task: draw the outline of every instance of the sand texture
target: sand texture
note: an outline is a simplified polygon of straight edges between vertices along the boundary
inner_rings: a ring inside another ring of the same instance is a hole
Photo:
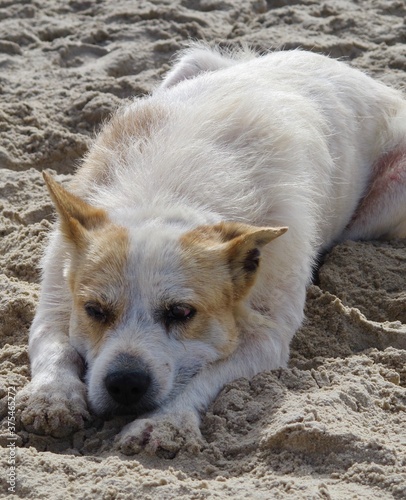
[[[326,257],[315,284],[310,287],[306,307],[307,321],[293,341],[290,368],[256,376],[252,381],[239,380],[225,387],[208,411],[202,424],[203,444],[199,453],[183,448],[176,457],[141,455],[125,456],[112,449],[112,440],[126,419],[104,422],[96,419],[71,437],[59,439],[35,435],[19,429],[17,444],[17,490],[13,498],[46,499],[263,499],[405,499],[406,495],[406,261],[405,241],[359,243],[347,242],[333,249]],[[161,0],[0,0],[0,416],[3,424],[0,439],[0,499],[8,494],[7,389],[24,387],[30,379],[26,340],[39,295],[39,261],[54,216],[40,172],[45,168],[53,170],[61,181],[69,179],[101,123],[124,99],[149,92],[168,68],[172,55],[189,37],[224,43],[248,43],[257,48],[305,48],[344,59],[389,84],[401,88],[406,82],[406,3],[402,0]]]

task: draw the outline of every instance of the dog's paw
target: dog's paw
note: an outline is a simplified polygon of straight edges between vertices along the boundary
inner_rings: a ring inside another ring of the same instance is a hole
[[[39,383],[34,381],[30,383],[16,395],[16,414],[19,421],[26,430],[38,434],[50,435],[54,437],[63,437],[71,434],[76,431],[84,428],[85,421],[90,418],[87,407],[86,400],[86,387],[80,380],[70,376],[56,382]]]
[[[149,418],[138,419],[124,427],[122,431],[116,439],[116,445],[123,454],[130,455],[139,453],[143,450],[150,454],[166,458],[174,458],[181,449],[185,449],[190,452],[196,454],[204,446],[199,427],[199,420],[197,416],[194,412],[187,412],[180,414],[158,413],[153,415]]]

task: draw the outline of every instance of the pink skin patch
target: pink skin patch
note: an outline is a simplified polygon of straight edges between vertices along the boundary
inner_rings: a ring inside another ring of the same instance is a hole
[[[385,180],[397,182],[404,182],[406,173],[406,151],[402,149],[403,150],[397,150],[386,153],[379,159],[377,163],[374,167],[374,176],[377,180],[381,178]]]
[[[141,445],[144,446],[149,443],[149,442],[151,438],[151,434],[153,430],[153,426],[151,425],[150,425],[143,431]]]
[[[378,160],[373,168],[373,172],[368,189],[365,196],[361,199],[357,208],[348,227],[351,228],[355,222],[364,221],[374,214],[379,207],[389,198],[397,193],[402,186],[406,186],[406,152],[404,148],[384,153]]]

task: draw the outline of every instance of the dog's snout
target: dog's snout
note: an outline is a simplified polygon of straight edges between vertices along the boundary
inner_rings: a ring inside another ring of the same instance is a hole
[[[105,377],[105,386],[109,394],[113,399],[115,401],[121,405],[128,406],[136,404],[148,390],[151,382],[151,377],[144,371],[118,371],[110,374]]]

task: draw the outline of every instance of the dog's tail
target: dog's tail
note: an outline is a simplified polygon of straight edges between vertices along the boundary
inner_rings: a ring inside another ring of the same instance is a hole
[[[213,48],[203,42],[191,42],[186,49],[180,51],[172,68],[165,77],[159,89],[166,89],[174,86],[184,80],[191,79],[202,73],[215,71],[232,66],[243,60],[252,59],[257,55],[246,46],[236,50],[228,49]]]

